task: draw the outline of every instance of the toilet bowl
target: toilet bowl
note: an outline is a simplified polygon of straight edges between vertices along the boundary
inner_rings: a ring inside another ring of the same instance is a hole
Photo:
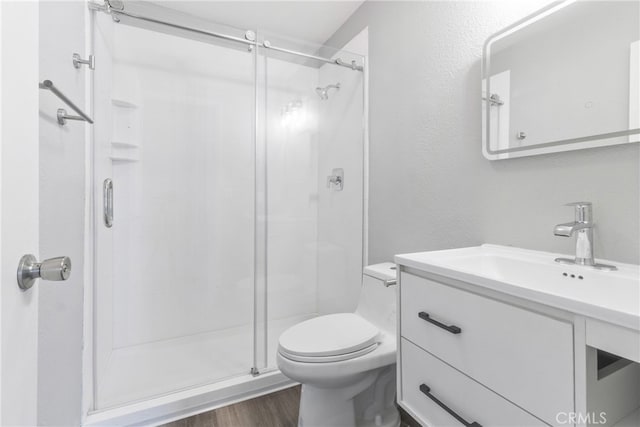
[[[339,313],[320,316],[295,325],[287,330],[280,336],[276,363],[283,374],[302,385],[298,427],[305,427],[369,427],[397,427],[400,423],[399,413],[395,405],[396,373],[396,293],[394,285],[396,276],[394,263],[384,263],[364,267],[363,281],[357,309],[354,313]]]

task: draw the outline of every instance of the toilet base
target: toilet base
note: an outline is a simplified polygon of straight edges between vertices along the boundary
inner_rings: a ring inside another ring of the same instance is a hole
[[[298,427],[398,427],[400,423],[400,415],[395,405],[395,366],[389,366],[384,368],[367,373],[356,383],[344,388],[320,388],[305,383],[302,387]]]

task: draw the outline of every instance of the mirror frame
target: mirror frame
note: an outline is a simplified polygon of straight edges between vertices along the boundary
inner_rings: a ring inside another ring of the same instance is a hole
[[[490,160],[497,160],[544,154],[605,146],[629,144],[640,142],[640,128],[631,129],[559,140],[525,146],[495,150],[491,148],[490,121],[491,102],[490,95],[490,63],[491,45],[499,40],[560,10],[578,1],[579,0],[563,0],[554,2],[493,34],[486,40],[483,48],[482,69],[482,93],[487,95],[481,98],[485,115],[483,119],[482,140],[482,150],[484,157]],[[635,140],[615,143],[608,140],[628,136],[639,135]],[[640,91],[640,87],[629,89]]]

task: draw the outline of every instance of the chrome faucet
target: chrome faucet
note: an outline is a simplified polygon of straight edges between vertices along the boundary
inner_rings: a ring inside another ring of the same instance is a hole
[[[574,259],[564,258],[556,258],[555,261],[560,263],[587,266],[603,270],[618,270],[615,266],[596,263],[593,254],[593,230],[595,226],[592,217],[592,202],[574,202],[566,205],[575,207],[575,222],[559,224],[554,227],[554,235],[564,237],[569,237],[576,234],[576,255]]]

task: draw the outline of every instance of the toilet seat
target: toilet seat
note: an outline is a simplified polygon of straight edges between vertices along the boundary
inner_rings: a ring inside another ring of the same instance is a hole
[[[317,363],[335,362],[355,358],[373,351],[379,344],[380,332],[378,328],[363,318],[353,313],[340,313],[317,317],[298,324],[290,328],[280,336],[279,345],[279,351],[282,356],[295,361]]]

